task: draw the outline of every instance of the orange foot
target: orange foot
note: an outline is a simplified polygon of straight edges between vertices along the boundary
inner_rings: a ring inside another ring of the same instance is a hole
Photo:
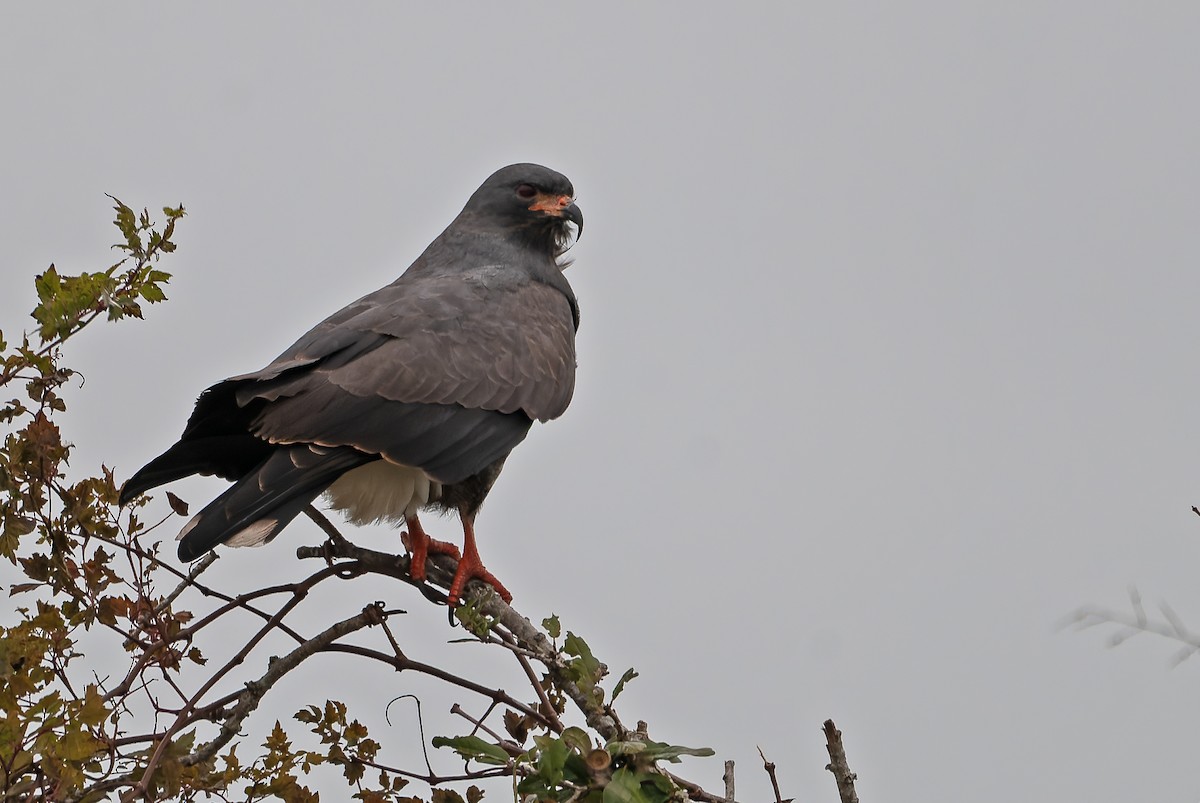
[[[448,601],[451,606],[457,606],[461,600],[461,595],[470,579],[478,579],[492,586],[504,602],[511,603],[512,596],[499,580],[483,566],[475,542],[472,519],[468,516],[462,516],[465,536],[463,556],[460,560],[448,594]]]
[[[473,564],[464,559],[460,561],[448,594],[448,601],[451,606],[457,606],[461,600],[461,594],[470,580],[477,579],[491,585],[504,602],[511,603],[512,595],[492,573],[490,573],[477,559]]]
[[[429,554],[440,554],[449,555],[460,561],[460,554],[458,548],[452,543],[433,539],[426,533],[416,517],[412,516],[406,519],[408,527],[407,533],[402,533],[402,540],[410,553],[410,567],[409,574],[414,581],[422,582],[427,578],[426,563]]]

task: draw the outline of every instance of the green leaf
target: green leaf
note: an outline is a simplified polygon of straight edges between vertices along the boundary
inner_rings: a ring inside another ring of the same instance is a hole
[[[603,803],[666,803],[677,790],[669,779],[659,773],[628,768],[615,770],[611,779],[604,789]]]
[[[648,796],[643,790],[642,776],[645,773],[639,773],[627,768],[615,770],[603,793],[603,803],[657,803],[661,798]]]
[[[115,203],[114,210],[118,213],[114,222],[126,239],[126,244],[116,246],[135,254],[141,252],[142,246],[138,231],[137,219],[132,209],[110,194],[108,197]]]
[[[638,754],[646,749],[646,743],[641,741],[628,741],[614,740],[609,742],[605,745],[605,749],[614,756],[630,756]]]
[[[586,642],[580,637],[569,631],[564,642],[564,651],[569,655],[579,657],[581,667],[588,676],[599,679],[601,667],[600,662],[595,658]]]
[[[61,288],[61,281],[56,269],[55,265],[51,264],[47,270],[42,274],[35,276],[35,288],[40,302],[44,304],[56,297]]]
[[[103,743],[84,730],[69,730],[58,739],[54,751],[59,757],[68,761],[81,761],[94,755],[103,747]]]
[[[76,714],[79,722],[90,727],[98,727],[108,716],[111,712],[106,705],[95,684],[89,684],[85,690],[85,696],[81,706]]]
[[[463,626],[467,630],[477,636],[484,637],[488,634],[494,624],[494,620],[470,603],[460,605],[454,609],[454,616]]]
[[[624,685],[640,675],[631,666],[622,676],[614,688],[611,699],[613,703],[624,689]]]
[[[560,738],[568,747],[581,754],[585,754],[591,750],[593,746],[591,738],[588,735],[582,728],[573,726],[565,729],[562,733]]]
[[[166,300],[166,296],[162,289],[155,284],[143,284],[138,291],[140,296],[150,303],[157,303]]]
[[[628,756],[637,755],[642,761],[651,762],[663,760],[673,763],[679,763],[680,757],[686,755],[704,757],[715,755],[715,751],[709,747],[693,748],[648,740],[646,741],[613,741],[606,744],[606,749],[614,755],[623,755]]]
[[[562,740],[547,736],[535,737],[535,741],[540,749],[537,765],[537,773],[546,784],[552,787],[561,784],[564,778],[564,770],[570,751],[566,743]]]
[[[449,747],[466,759],[472,759],[485,763],[499,765],[507,765],[510,759],[508,752],[498,745],[490,743],[477,736],[470,736],[450,737],[434,737],[432,743],[435,748]]]
[[[603,699],[603,690],[596,685],[605,674],[606,668],[595,658],[586,642],[580,637],[569,631],[562,646],[565,653],[575,657],[569,667],[574,680],[580,685],[583,690],[593,692],[599,699]]]
[[[542,620],[542,625],[551,639],[558,639],[561,632],[561,627],[557,615],[552,615]]]

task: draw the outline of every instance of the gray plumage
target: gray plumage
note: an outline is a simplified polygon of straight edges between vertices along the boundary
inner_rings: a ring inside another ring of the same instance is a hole
[[[360,299],[321,322],[262,370],[233,377],[207,389],[201,396],[179,442],[134,475],[122,489],[122,504],[147,489],[192,474],[216,474],[236,484],[202,510],[181,534],[180,557],[189,561],[221,543],[258,543],[270,540],[311,501],[346,476],[330,493],[352,488],[354,476],[389,477],[383,467],[362,469],[381,460],[394,467],[414,469],[418,487],[406,498],[389,500],[380,507],[344,502],[351,520],[402,520],[424,505],[458,510],[471,539],[470,522],[511,450],[525,437],[533,421],[555,419],[568,407],[574,388],[578,307],[559,260],[569,237],[568,220],[583,228],[571,184],[564,176],[539,165],[521,164],[503,168],[487,179],[452,223],[396,281]]]

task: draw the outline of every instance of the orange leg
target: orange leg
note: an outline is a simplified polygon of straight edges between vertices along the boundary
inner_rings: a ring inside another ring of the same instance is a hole
[[[414,581],[423,581],[426,577],[426,561],[429,554],[443,554],[452,556],[457,560],[461,559],[458,548],[451,543],[432,539],[424,530],[417,517],[413,515],[405,518],[408,529],[407,533],[402,534],[402,538],[411,555],[410,562],[410,575]]]
[[[493,574],[487,571],[483,565],[476,546],[473,525],[473,517],[460,512],[465,535],[463,556],[459,562],[448,596],[450,606],[456,606],[460,601],[461,595],[467,583],[472,579],[478,579],[491,585],[502,599],[507,603],[511,602],[512,596]]]

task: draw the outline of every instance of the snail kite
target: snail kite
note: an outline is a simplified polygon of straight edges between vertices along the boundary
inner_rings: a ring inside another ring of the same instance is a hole
[[[454,545],[429,538],[417,514],[427,508],[458,512],[464,531],[464,549],[448,596],[454,605],[472,577],[491,583],[506,601],[512,597],[482,564],[474,541],[474,517],[512,449],[524,439],[533,422],[560,417],[572,398],[576,365],[574,339],[579,320],[576,298],[562,271],[573,222],[581,234],[583,221],[567,177],[534,163],[501,168],[483,183],[452,223],[396,281],[356,301],[320,323],[262,370],[221,381],[202,393],[179,441],[128,479],[121,492],[122,505],[149,489],[193,474],[216,475],[235,483],[192,518],[180,533],[179,557],[190,561],[221,544],[245,546],[267,543],[321,493],[354,524],[385,522],[407,525],[412,578],[424,581],[428,552],[459,555]]]

